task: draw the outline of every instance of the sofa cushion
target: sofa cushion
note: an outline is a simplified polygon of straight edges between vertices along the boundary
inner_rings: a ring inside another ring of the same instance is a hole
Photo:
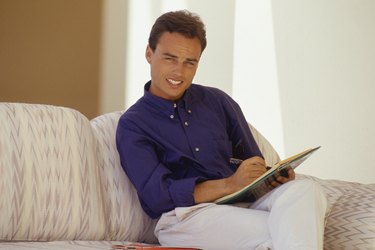
[[[316,181],[321,184],[327,196],[328,204],[326,214],[324,241],[324,250],[349,249],[375,249],[375,184],[366,184],[336,180],[324,180],[311,176],[299,175],[299,178],[308,178]]]
[[[270,143],[252,124],[248,123],[251,132],[265,160],[267,166],[272,166],[278,162],[280,161],[280,157],[276,151]]]
[[[152,243],[158,242],[153,232],[157,220],[152,220],[143,210],[141,206],[135,189],[123,170],[121,166],[120,160],[116,145],[116,130],[119,119],[122,113],[121,111],[105,114],[90,121],[96,134],[98,144],[97,153],[103,155],[103,160],[100,166],[101,174],[103,185],[103,190],[106,208],[106,218],[108,222],[107,240],[119,240],[136,241]]]
[[[77,111],[66,108],[45,105],[6,103],[0,103],[0,200],[0,240],[37,240],[68,240],[72,239],[91,240],[103,239],[105,234],[104,207],[103,209],[96,149],[96,142],[88,119]]]

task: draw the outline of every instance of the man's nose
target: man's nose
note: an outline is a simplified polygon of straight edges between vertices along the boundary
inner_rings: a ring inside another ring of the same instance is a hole
[[[183,63],[178,62],[174,65],[173,72],[174,74],[178,75],[182,75],[184,70],[184,66]]]

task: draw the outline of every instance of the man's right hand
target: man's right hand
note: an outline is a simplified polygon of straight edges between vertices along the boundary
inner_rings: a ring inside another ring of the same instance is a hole
[[[211,202],[226,195],[230,194],[237,191],[241,189],[253,181],[261,175],[266,172],[265,162],[262,158],[258,157],[253,157],[243,161],[234,174],[229,177],[221,179],[212,180],[208,180],[200,183],[195,186],[194,197],[195,203]]]
[[[260,157],[256,156],[245,160],[241,163],[235,173],[231,176],[227,178],[227,182],[231,189],[235,192],[241,189],[253,181],[266,172],[266,165],[264,160]]]

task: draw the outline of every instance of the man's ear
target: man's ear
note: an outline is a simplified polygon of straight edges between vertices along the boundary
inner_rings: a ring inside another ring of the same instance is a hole
[[[148,44],[146,50],[145,54],[146,60],[149,62],[147,63],[151,63],[151,59],[153,52],[149,45]]]

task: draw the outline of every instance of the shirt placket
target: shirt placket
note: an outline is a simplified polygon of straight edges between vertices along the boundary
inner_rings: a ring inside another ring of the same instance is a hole
[[[195,131],[191,131],[192,124],[194,121],[192,118],[192,110],[190,109],[185,110],[183,107],[176,107],[178,110],[179,116],[183,127],[185,132],[185,134],[189,143],[190,150],[191,150],[193,154],[196,159],[199,159],[199,155],[201,150],[199,143],[194,140],[195,136],[191,134]]]

